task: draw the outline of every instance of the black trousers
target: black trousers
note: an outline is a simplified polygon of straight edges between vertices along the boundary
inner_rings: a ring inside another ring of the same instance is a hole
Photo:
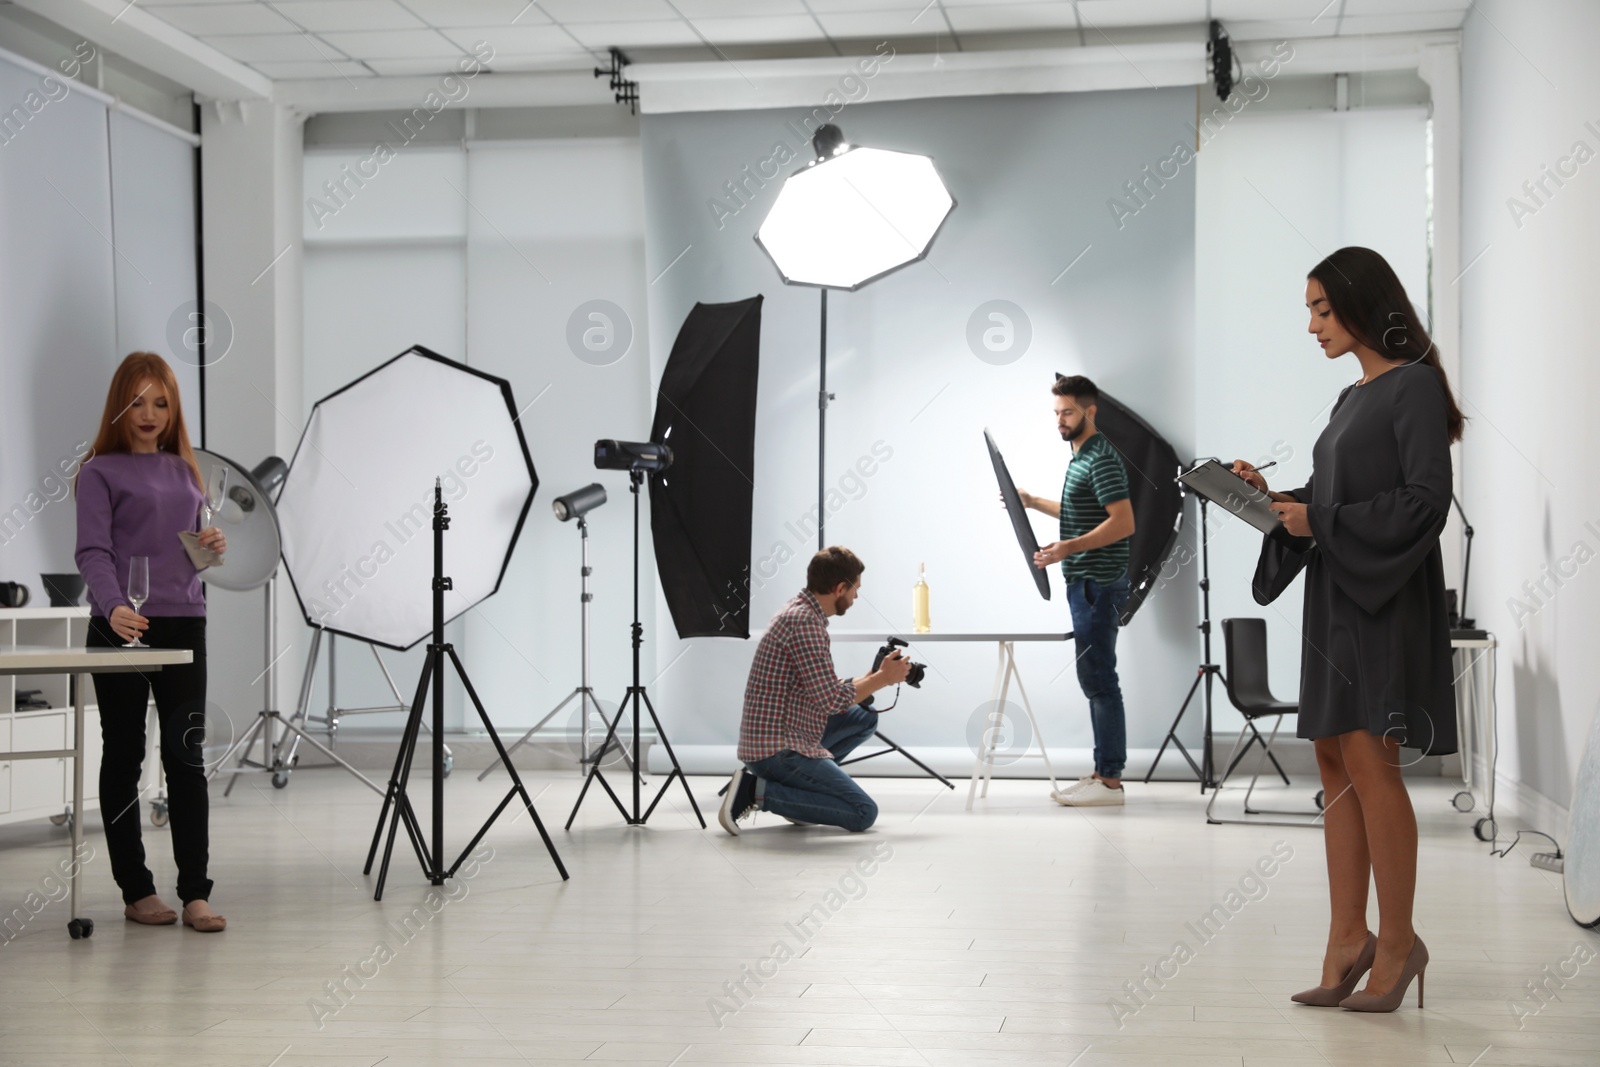
[[[143,641],[154,648],[191,650],[194,663],[149,672],[110,673],[93,675],[102,728],[103,756],[99,778],[100,801],[112,871],[126,904],[156,893],[154,878],[146,865],[141,835],[142,803],[138,785],[146,748],[147,705],[152,691],[158,712],[161,757],[166,777],[170,831],[178,875],[176,891],[182,903],[208,899],[213,884],[207,877],[209,850],[209,803],[203,751],[206,733],[206,621],[204,617],[151,617]],[[92,617],[86,647],[121,647],[125,642],[112,631],[105,617]]]

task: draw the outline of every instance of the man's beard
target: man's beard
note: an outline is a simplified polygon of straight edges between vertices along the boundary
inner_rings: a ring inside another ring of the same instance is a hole
[[[848,605],[846,604],[836,602],[835,607],[835,616],[843,616],[848,609]]]
[[[1088,425],[1086,420],[1081,422],[1070,432],[1065,430],[1059,431],[1064,442],[1072,443],[1078,441],[1083,435]]]

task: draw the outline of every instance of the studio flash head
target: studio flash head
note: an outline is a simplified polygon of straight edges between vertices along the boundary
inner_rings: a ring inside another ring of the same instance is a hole
[[[595,442],[594,462],[596,469],[657,473],[667,470],[673,463],[673,452],[664,444],[653,442],[633,442],[603,439]]]
[[[581,518],[589,512],[606,503],[607,497],[604,487],[597,482],[557,498],[552,503],[552,509],[556,517],[563,522],[576,518]]]

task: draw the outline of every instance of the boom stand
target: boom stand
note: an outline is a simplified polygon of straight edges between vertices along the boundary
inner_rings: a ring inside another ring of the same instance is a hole
[[[632,672],[633,682],[610,725],[604,740],[592,757],[591,767],[565,828],[570,830],[590,786],[597,778],[628,825],[644,825],[667,792],[674,777],[680,780],[693,812],[704,830],[706,824],[641,679],[641,654],[643,627],[640,621],[639,592],[639,548],[640,486],[643,480],[642,471],[630,470],[630,489],[634,498],[633,572]],[[673,767],[652,803],[641,813],[642,768],[639,762],[641,717],[639,706],[641,702],[649,713],[657,736],[666,750]],[[623,710],[629,707],[630,700],[632,727],[631,769],[632,775],[632,811],[625,807],[602,773],[602,758],[615,741]]]
[[[462,664],[451,644],[444,642],[444,592],[452,588],[452,579],[443,575],[443,535],[449,524],[447,505],[443,501],[440,481],[436,478],[433,525],[434,575],[432,585],[433,633],[363,873],[370,874],[387,819],[388,833],[374,898],[381,901],[398,828],[403,822],[424,874],[433,885],[441,885],[453,875],[514,797],[520,796],[563,880],[568,874]],[[444,673],[447,659],[454,668],[512,780],[512,787],[449,868],[443,867]],[[431,682],[432,690],[432,841],[429,847],[406,791]]]
[[[598,758],[599,752],[589,753],[589,711],[591,704],[602,721],[610,725],[590,683],[590,656],[589,647],[591,594],[589,590],[589,578],[592,572],[589,562],[589,535],[586,519],[580,515],[577,520],[582,545],[581,588],[581,663],[580,684],[507,750],[512,754],[529,740],[565,707],[575,699],[580,700],[580,747],[579,768]],[[501,764],[497,759],[477,777],[482,781]]]
[[[1212,753],[1213,713],[1212,680],[1221,675],[1221,668],[1211,661],[1211,624],[1209,602],[1209,583],[1207,499],[1195,493],[1200,505],[1200,539],[1202,574],[1199,583],[1202,599],[1202,618],[1197,628],[1202,632],[1203,662],[1198,666],[1196,676],[1144,780],[1149,783],[1168,745],[1173,745],[1183,756],[1199,779],[1202,793],[1217,786]],[[1203,683],[1203,703],[1204,715],[1201,763],[1197,764],[1175,732]],[[1246,728],[1254,735],[1230,766],[1231,770],[1255,742],[1267,746],[1252,722],[1246,720]],[[1267,756],[1287,786],[1289,779],[1268,747]]]

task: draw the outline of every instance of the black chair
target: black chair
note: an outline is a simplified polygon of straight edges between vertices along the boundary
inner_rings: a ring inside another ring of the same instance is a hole
[[[1265,620],[1258,618],[1229,618],[1221,621],[1224,644],[1224,681],[1230,701],[1246,721],[1228,758],[1223,777],[1214,790],[1205,813],[1210,824],[1315,825],[1315,819],[1291,822],[1247,818],[1225,819],[1214,817],[1213,809],[1221,790],[1252,746],[1259,744],[1261,749],[1244,803],[1245,815],[1275,814],[1312,816],[1316,813],[1301,810],[1253,809],[1250,801],[1258,780],[1269,761],[1286,786],[1291,782],[1271,750],[1285,716],[1298,715],[1298,703],[1275,699],[1269,687]],[[1268,717],[1275,718],[1270,734],[1263,738],[1255,722]],[[1320,789],[1315,799],[1319,812],[1323,803]]]

